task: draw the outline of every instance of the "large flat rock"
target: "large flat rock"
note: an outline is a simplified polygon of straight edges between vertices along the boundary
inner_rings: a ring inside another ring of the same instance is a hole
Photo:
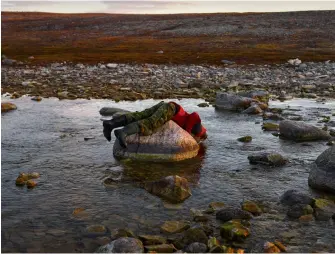
[[[132,135],[127,137],[127,148],[122,148],[117,140],[114,142],[113,153],[115,157],[120,159],[124,158],[128,158],[136,160],[149,161],[179,161],[195,157],[198,153],[199,149],[199,145],[195,139],[187,132],[174,122],[171,120],[161,127],[153,134],[148,136],[144,136],[137,134]]]

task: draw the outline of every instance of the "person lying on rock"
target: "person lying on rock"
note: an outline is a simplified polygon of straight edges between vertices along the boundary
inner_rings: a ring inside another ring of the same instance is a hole
[[[138,133],[145,136],[150,135],[156,131],[160,127],[170,120],[172,120],[189,133],[199,142],[207,138],[206,129],[202,126],[200,117],[199,117],[198,113],[194,112],[190,114],[185,111],[180,105],[174,102],[169,102],[167,103],[162,101],[152,107],[139,112],[129,113],[116,117],[111,120],[107,120],[103,121],[103,134],[108,141],[111,141],[111,133],[114,128],[125,126],[121,129],[115,130],[114,134],[119,141],[120,145],[125,148],[127,148],[126,137],[133,134]]]

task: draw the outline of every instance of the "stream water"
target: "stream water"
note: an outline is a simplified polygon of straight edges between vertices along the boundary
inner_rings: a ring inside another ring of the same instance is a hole
[[[322,142],[297,143],[282,140],[261,129],[262,117],[217,111],[212,107],[200,108],[196,105],[205,101],[198,99],[175,100],[189,112],[197,111],[200,115],[209,135],[204,145],[204,155],[186,161],[175,163],[147,163],[125,162],[114,160],[112,152],[114,136],[111,143],[105,140],[102,133],[102,124],[99,109],[106,106],[123,108],[131,111],[144,109],[158,102],[154,100],[115,103],[107,100],[71,100],[45,99],[38,103],[30,100],[27,96],[14,101],[18,109],[1,115],[1,224],[2,252],[93,252],[99,245],[98,240],[85,235],[85,227],[100,223],[112,231],[118,228],[128,228],[137,233],[159,234],[159,226],[166,220],[191,220],[190,208],[205,209],[211,201],[221,201],[235,206],[246,200],[257,200],[269,206],[272,212],[253,219],[251,225],[251,236],[246,243],[248,248],[265,240],[281,239],[291,252],[335,251],[335,226],[330,222],[312,222],[307,225],[285,219],[285,208],[278,203],[279,198],[286,190],[295,189],[316,196],[308,186],[307,182],[309,166],[327,146]],[[192,196],[180,205],[170,205],[140,188],[134,183],[158,179],[162,177],[175,174],[186,177],[191,182]],[[271,106],[284,108],[286,112],[297,113],[303,116],[306,122],[315,124],[321,115],[331,115],[335,110],[335,102],[331,101],[324,104],[309,100],[296,99],[284,102],[271,102]],[[260,151],[276,151],[289,158],[290,162],[287,166],[276,168],[256,167],[248,163],[247,156]],[[33,189],[15,186],[15,180],[20,172],[39,172],[38,186]],[[120,180],[115,186],[106,187],[102,181],[109,176]],[[86,216],[78,218],[72,215],[75,208],[84,208]],[[251,135],[254,139],[249,143],[240,143],[236,139],[245,135]],[[288,231],[293,237],[286,241],[282,238]],[[2,101],[9,100],[3,96]]]

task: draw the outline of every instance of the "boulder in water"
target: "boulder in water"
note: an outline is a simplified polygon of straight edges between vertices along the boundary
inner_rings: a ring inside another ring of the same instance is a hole
[[[17,106],[14,104],[10,102],[2,102],[1,105],[1,112],[7,112],[12,110],[17,109]]]
[[[253,155],[248,156],[249,163],[252,164],[260,164],[264,165],[273,166],[273,167],[285,165],[287,163],[287,159],[285,158],[281,155],[277,153],[272,152],[268,152],[266,153],[261,153]]]
[[[239,96],[251,98],[267,104],[268,104],[269,100],[270,97],[268,92],[263,90],[255,90],[253,91],[239,92],[238,94]]]
[[[124,158],[128,158],[136,160],[149,161],[179,161],[195,157],[198,153],[200,147],[196,140],[187,132],[178,125],[174,121],[170,120],[161,127],[154,133],[148,136],[144,136],[137,134],[132,135],[127,137],[127,148],[122,148],[117,139],[115,142],[113,149],[113,153],[115,157],[120,159]]]
[[[314,201],[313,198],[306,194],[302,193],[297,190],[292,189],[287,191],[281,196],[280,201],[282,204],[291,206],[297,204],[299,204],[312,205]]]
[[[191,196],[191,192],[187,179],[175,175],[173,176],[169,176],[157,181],[146,183],[144,184],[144,188],[149,192],[153,194],[163,198],[169,201],[174,203],[178,203],[183,201],[189,197]]]
[[[217,109],[231,110],[236,111],[242,111],[250,107],[251,103],[254,101],[253,99],[234,94],[226,93],[217,93],[216,98],[216,100],[215,104]]]
[[[332,147],[323,152],[321,155],[319,155],[315,162],[312,166],[312,168],[309,175],[308,182],[309,186],[315,189],[326,191],[333,193],[335,193],[335,146],[332,146]]]
[[[316,127],[302,122],[298,122],[289,120],[285,120],[280,122],[279,127],[280,137],[286,139],[297,141],[307,141],[324,140],[328,140],[332,137],[327,132]]]

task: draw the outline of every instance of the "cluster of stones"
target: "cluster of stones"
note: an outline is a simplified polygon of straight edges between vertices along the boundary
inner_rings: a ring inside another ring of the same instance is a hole
[[[16,180],[16,185],[18,186],[22,186],[26,185],[28,189],[29,188],[33,188],[38,184],[33,180],[31,179],[36,179],[40,177],[40,174],[36,172],[32,172],[34,173],[20,173]]]
[[[281,203],[288,207],[287,212],[287,216],[293,219],[297,219],[302,222],[309,222],[314,220],[314,218],[317,220],[327,221],[331,219],[335,219],[335,204],[333,200],[318,198],[313,198],[306,194],[302,193],[297,190],[289,190],[284,193],[281,198]]]
[[[324,63],[309,63],[272,65],[222,66],[176,65],[162,65],[146,64],[140,65],[118,64],[113,63],[92,65],[59,63],[55,63],[44,66],[18,65],[8,59],[2,65],[2,92],[11,94],[14,99],[28,93],[33,96],[54,97],[70,99],[81,98],[105,98],[118,100],[133,100],[151,98],[203,98],[212,102],[216,92],[245,91],[260,89],[266,90],[280,99],[287,99],[293,97],[300,97],[315,98],[319,96],[335,97],[334,77],[335,64],[328,61]]]
[[[180,253],[184,252],[191,253],[245,253],[245,247],[244,242],[250,235],[250,224],[249,220],[254,216],[260,216],[263,212],[262,208],[256,203],[252,201],[245,201],[241,207],[235,207],[227,206],[222,202],[211,202],[206,210],[201,210],[191,209],[191,213],[194,221],[166,221],[160,226],[161,235],[144,235],[140,234],[137,236],[131,231],[127,229],[118,229],[110,237],[106,237],[106,241],[111,241],[98,248],[97,253],[123,253],[127,252],[132,253],[154,252],[159,253]],[[277,240],[273,242],[265,242],[263,252],[285,252],[286,248],[281,242]],[[88,230],[94,226],[88,227],[85,232],[89,232],[99,237],[101,232],[108,233],[108,230],[101,225],[94,225],[98,230]],[[222,224],[218,229],[214,226],[207,224],[211,219],[218,221]]]

